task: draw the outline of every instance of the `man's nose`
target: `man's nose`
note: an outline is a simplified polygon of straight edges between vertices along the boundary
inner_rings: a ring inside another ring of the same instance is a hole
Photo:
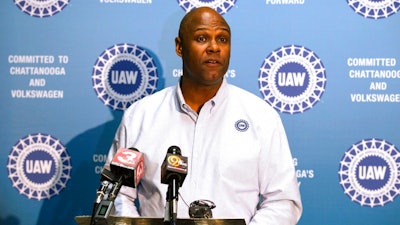
[[[220,47],[217,41],[215,40],[211,40],[209,43],[208,47],[207,48],[207,52],[214,53],[214,52],[218,52],[220,51]]]

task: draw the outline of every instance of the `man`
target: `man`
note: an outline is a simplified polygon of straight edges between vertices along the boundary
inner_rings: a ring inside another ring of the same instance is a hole
[[[188,156],[188,175],[179,191],[178,218],[188,218],[188,203],[201,199],[212,200],[217,207],[212,211],[214,218],[244,218],[247,224],[256,225],[275,225],[296,224],[302,212],[302,208],[297,180],[294,171],[294,167],[285,132],[277,112],[260,98],[248,92],[228,84],[224,76],[228,69],[230,57],[231,34],[230,27],[220,14],[210,8],[202,7],[189,12],[180,23],[179,35],[175,40],[176,54],[182,58],[183,66],[183,74],[178,85],[166,88],[133,104],[125,113],[109,153],[110,162],[118,148],[135,147],[145,154],[145,174],[136,190],[123,186],[115,203],[115,216],[127,216],[164,217],[166,200],[167,185],[160,182],[160,168],[169,147],[175,145],[180,147],[183,156]],[[139,201],[139,209],[135,205],[134,200]]]

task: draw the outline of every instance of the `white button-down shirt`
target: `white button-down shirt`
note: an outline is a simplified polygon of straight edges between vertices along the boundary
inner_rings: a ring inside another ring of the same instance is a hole
[[[247,224],[256,225],[275,225],[296,224],[302,212],[301,200],[293,163],[286,135],[280,118],[277,112],[260,98],[248,92],[229,84],[224,81],[216,96],[204,104],[199,114],[193,111],[185,102],[179,86],[166,88],[135,103],[126,110],[109,153],[109,162],[118,148],[135,147],[145,154],[145,173],[137,189],[123,187],[115,203],[117,216],[127,216],[164,217],[167,185],[160,182],[160,168],[169,147],[174,145],[180,147],[183,156],[188,156],[188,173],[181,188],[179,189],[178,218],[188,218],[188,204],[196,200],[205,199],[213,201],[217,206],[212,210],[214,218],[244,218]],[[141,205],[138,211],[132,201],[137,198]]]

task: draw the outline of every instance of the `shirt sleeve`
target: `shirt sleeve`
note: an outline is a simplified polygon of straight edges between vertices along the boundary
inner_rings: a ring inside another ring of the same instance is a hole
[[[114,210],[113,214],[114,216],[127,217],[138,217],[140,216],[138,212],[137,208],[135,204],[136,194],[136,189],[130,187],[124,186],[122,186],[121,189],[114,202]]]
[[[302,206],[298,183],[295,173],[294,166],[287,139],[281,120],[277,119],[275,124],[270,124],[276,127],[267,133],[263,133],[264,138],[259,163],[260,197],[260,203],[259,208],[248,225],[293,225],[297,223],[300,218],[302,211]]]

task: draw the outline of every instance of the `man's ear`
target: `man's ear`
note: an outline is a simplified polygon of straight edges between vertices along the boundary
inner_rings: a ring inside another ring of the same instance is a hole
[[[175,46],[176,54],[181,57],[182,57],[182,46],[181,39],[178,37],[176,37],[175,40]]]

